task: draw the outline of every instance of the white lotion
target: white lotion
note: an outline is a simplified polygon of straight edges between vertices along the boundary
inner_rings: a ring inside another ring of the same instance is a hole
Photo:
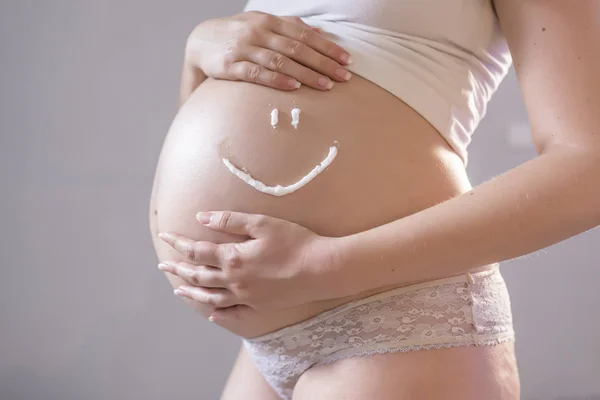
[[[293,125],[295,129],[297,129],[299,122],[299,117],[301,110],[297,108],[295,108],[291,110],[292,121],[292,125]]]
[[[271,115],[271,124],[274,129],[275,127],[278,122],[278,109],[276,108],[272,110]]]
[[[303,187],[329,166],[337,155],[338,149],[338,144],[336,141],[333,146],[330,147],[328,155],[322,162],[315,167],[305,176],[295,183],[287,186],[283,186],[279,185],[275,186],[268,186],[261,182],[255,179],[249,174],[242,171],[234,165],[227,159],[223,158],[223,162],[233,174],[254,188],[261,192],[275,196],[283,196],[293,192]]]

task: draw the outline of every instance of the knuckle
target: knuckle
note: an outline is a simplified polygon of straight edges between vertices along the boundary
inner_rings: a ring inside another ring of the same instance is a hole
[[[251,65],[247,67],[245,72],[245,76],[248,81],[253,81],[251,82],[257,81],[260,75],[260,67],[256,65]]]
[[[190,273],[189,278],[190,283],[195,286],[199,286],[200,284],[200,280],[197,272],[194,271]]]
[[[289,51],[291,55],[297,56],[301,53],[304,46],[301,42],[296,41],[292,41],[289,46]]]
[[[282,55],[278,53],[275,53],[272,57],[270,62],[270,66],[272,70],[277,71],[279,71],[283,69],[286,63],[286,58]]]
[[[224,254],[223,259],[223,266],[228,270],[232,270],[239,269],[242,263],[241,257],[237,249],[233,246],[228,246],[228,247]]]
[[[281,79],[280,80],[281,75],[276,73],[272,73],[269,77],[270,84],[274,86],[279,86],[282,84]]]
[[[306,28],[301,28],[299,32],[298,33],[298,37],[301,42],[306,43],[311,39],[313,33],[312,31]]]
[[[276,24],[279,19],[272,15],[267,13],[262,13],[256,17],[258,23],[262,25],[270,26]]]
[[[226,229],[229,225],[231,221],[232,216],[231,212],[230,212],[227,211],[222,213],[220,218],[218,222],[218,227],[222,229]]]
[[[192,261],[196,261],[197,257],[197,253],[196,248],[194,242],[190,243],[186,246],[184,251],[187,258],[188,259]]]
[[[232,300],[229,296],[224,293],[220,293],[217,298],[217,301],[218,307],[226,307],[231,305],[232,301]]]
[[[222,306],[224,302],[224,299],[222,295],[214,293],[216,294],[213,294],[209,295],[210,301],[211,302],[210,305],[217,308]]]
[[[217,299],[215,294],[206,294],[205,296],[205,300],[204,302],[209,305],[217,307]]]

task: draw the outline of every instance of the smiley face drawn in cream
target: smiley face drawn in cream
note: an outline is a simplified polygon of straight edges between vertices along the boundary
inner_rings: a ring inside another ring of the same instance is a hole
[[[269,186],[251,176],[247,171],[245,167],[241,169],[236,166],[227,158],[221,158],[224,164],[230,172],[255,189],[263,193],[275,196],[283,196],[292,193],[306,185],[329,166],[337,156],[339,144],[336,140],[329,150],[328,154],[322,161],[303,177],[295,183],[285,186],[279,185],[273,186]],[[292,124],[296,130],[299,122],[300,109],[294,108],[292,111]],[[275,108],[271,113],[271,125],[274,128],[278,121],[278,112]]]

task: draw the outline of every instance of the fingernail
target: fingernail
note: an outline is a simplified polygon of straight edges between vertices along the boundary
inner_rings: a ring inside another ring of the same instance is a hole
[[[301,84],[299,81],[292,79],[291,78],[288,82],[288,84],[289,86],[297,89],[298,88],[302,85]]]
[[[214,316],[211,315],[211,317],[210,315],[208,319],[210,322],[214,322]]]
[[[163,263],[159,263],[158,266],[159,269],[163,271],[165,271],[169,268],[168,267],[167,265]]]
[[[340,60],[344,63],[348,65],[352,63],[352,59],[350,55],[348,54],[343,54],[340,56]]]
[[[207,212],[198,212],[196,216],[197,220],[203,224],[207,225],[208,224],[209,224],[211,220],[212,214]]]
[[[333,86],[333,82],[329,79],[324,77],[320,77],[319,79],[318,77],[318,85],[322,87],[327,89],[331,89]]]
[[[178,288],[174,290],[174,294],[178,296],[180,296],[184,294],[184,291],[182,289]]]
[[[352,74],[348,71],[344,69],[341,68],[337,70],[336,73],[339,77],[347,81],[350,79],[351,75]]]

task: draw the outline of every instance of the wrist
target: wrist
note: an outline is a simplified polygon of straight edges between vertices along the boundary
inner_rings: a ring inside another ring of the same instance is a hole
[[[205,25],[208,22],[206,21],[195,26],[186,39],[184,51],[184,67],[190,70],[201,70],[200,65],[200,60],[203,58],[201,53],[204,49],[206,40],[203,39],[203,35],[206,30]]]
[[[316,289],[316,295],[319,300],[327,300],[341,298],[353,295],[357,293],[351,279],[351,253],[347,252],[348,246],[348,241],[347,237],[323,237],[319,236],[316,245],[315,256],[310,264],[312,269],[311,273],[312,287]]]
[[[180,86],[179,106],[181,107],[188,99],[197,87],[205,81],[207,77],[205,73],[200,69],[197,61],[193,56],[188,38],[188,43],[186,46],[182,71]]]

